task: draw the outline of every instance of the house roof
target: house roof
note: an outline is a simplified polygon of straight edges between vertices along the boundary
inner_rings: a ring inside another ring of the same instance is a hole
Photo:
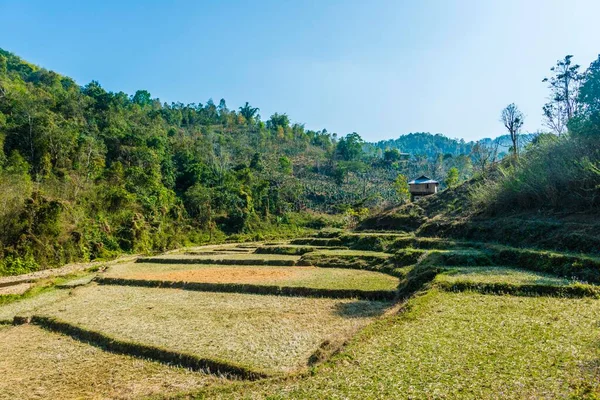
[[[431,179],[424,175],[420,177],[409,182],[408,183],[409,185],[416,184],[439,184],[439,182]]]

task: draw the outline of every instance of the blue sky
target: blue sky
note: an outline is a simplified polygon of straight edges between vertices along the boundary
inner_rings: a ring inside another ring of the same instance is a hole
[[[275,112],[287,112],[293,121],[305,123],[306,127],[344,134],[355,131],[370,141],[396,137],[407,132],[427,131],[470,140],[504,134],[499,118],[500,110],[511,101],[517,103],[526,115],[526,130],[542,129],[541,108],[548,93],[541,81],[558,58],[574,53],[576,62],[586,67],[600,54],[599,0],[477,0],[368,1],[342,0],[170,1],[38,1],[0,0],[0,46],[34,63],[70,76],[82,85],[97,79],[107,90],[131,92],[144,88],[163,101],[200,102],[225,98],[231,109],[247,101],[260,108],[263,119]]]

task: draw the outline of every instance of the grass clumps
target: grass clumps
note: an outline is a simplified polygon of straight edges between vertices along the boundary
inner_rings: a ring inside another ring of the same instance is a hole
[[[341,246],[322,246],[300,245],[293,245],[282,244],[278,245],[267,245],[259,247],[253,252],[256,254],[268,254],[291,255],[297,255],[301,256],[307,253],[319,250],[342,250],[347,249],[347,247]]]
[[[75,289],[76,294],[67,300],[37,310],[36,315],[54,318],[87,331],[97,332],[122,342],[131,342],[206,359],[229,363],[260,373],[275,374],[294,371],[305,367],[310,356],[324,340],[340,343],[386,310],[390,303],[349,300],[338,300],[198,292],[164,289],[144,288],[100,285]]]
[[[331,238],[322,238],[316,237],[318,238],[299,238],[291,240],[289,244],[296,245],[324,246],[330,247],[333,246],[343,246],[343,242],[339,238],[335,237]]]
[[[390,262],[392,255],[387,253],[370,251],[348,250],[331,250],[329,251],[317,251],[305,254],[298,262],[299,265],[311,265],[328,268],[338,268],[359,269],[376,271],[394,275],[395,266]]]
[[[567,279],[556,277],[550,275],[502,267],[485,267],[481,268],[471,267],[464,268],[453,268],[437,276],[435,282],[436,287],[449,291],[475,291],[480,293],[534,296],[541,295],[563,297],[585,297],[600,298],[600,287],[584,284]]]
[[[141,397],[201,389],[206,386],[228,383],[225,379],[127,356],[113,354],[62,335],[45,331],[32,325],[24,325],[13,327],[0,327],[0,351],[2,358],[0,365],[0,397],[8,399],[28,399],[53,398],[70,399],[93,398],[126,398]]]
[[[538,250],[513,248],[501,246],[489,246],[494,252],[494,258],[497,264],[505,264],[516,265],[522,268],[543,272],[594,283],[600,283],[600,259],[577,255]]]

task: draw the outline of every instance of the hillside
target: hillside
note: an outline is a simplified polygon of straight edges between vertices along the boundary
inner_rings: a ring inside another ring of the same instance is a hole
[[[242,238],[296,235],[302,230],[352,223],[367,210],[387,207],[399,199],[394,183],[398,175],[413,176],[427,173],[443,181],[449,169],[458,168],[461,180],[470,177],[473,170],[469,156],[445,157],[441,152],[431,159],[414,156],[407,162],[398,158],[393,152],[375,151],[356,133],[340,137],[325,131],[306,130],[301,123],[292,123],[286,114],[275,113],[267,120],[260,119],[259,109],[247,103],[236,110],[229,108],[224,100],[202,104],[163,103],[143,89],[131,95],[121,92],[108,92],[95,80],[81,87],[70,78],[31,64],[0,48],[0,236],[0,274],[20,273],[74,261],[113,257],[122,252],[144,252],[169,249],[182,244],[224,239],[232,235]],[[414,152],[434,154],[434,150],[416,146]]]
[[[580,134],[560,138],[548,136],[539,141],[524,154],[516,164],[508,158],[483,174],[475,177],[456,187],[418,201],[393,208],[369,218],[362,222],[358,229],[376,229],[414,231],[417,235],[456,238],[559,250],[593,253],[600,253],[600,148],[597,136]]]
[[[484,138],[477,141],[473,141],[465,142],[464,139],[455,139],[447,137],[441,134],[434,134],[424,132],[410,133],[402,135],[395,139],[384,140],[371,144],[382,150],[393,148],[412,155],[423,155],[433,159],[440,154],[454,156],[467,155],[471,154],[476,143],[478,142],[486,146],[498,145],[498,152],[500,158],[504,157],[509,151],[510,147],[510,139],[509,135],[501,135],[494,138]],[[519,146],[524,147],[531,142],[536,135],[532,134],[522,134]]]

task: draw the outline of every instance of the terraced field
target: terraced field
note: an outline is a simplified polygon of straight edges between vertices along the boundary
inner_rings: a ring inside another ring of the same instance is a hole
[[[112,265],[100,272],[86,273],[44,285],[33,282],[24,295],[12,294],[0,298],[0,347],[8,356],[0,360],[0,398],[136,398],[140,397],[231,398],[589,398],[600,395],[600,349],[596,340],[600,335],[600,261],[592,257],[518,249],[385,232],[322,232],[314,237],[282,242],[203,246]]]

